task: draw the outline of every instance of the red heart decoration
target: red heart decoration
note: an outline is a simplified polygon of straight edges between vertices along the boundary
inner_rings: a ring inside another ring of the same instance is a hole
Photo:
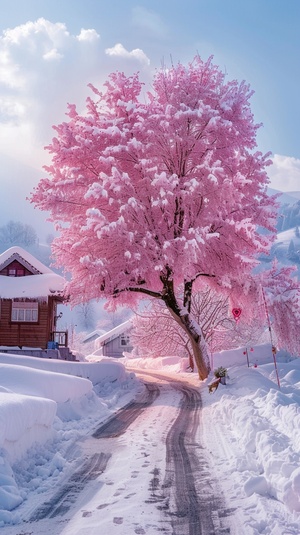
[[[232,309],[232,313],[233,315],[235,320],[238,320],[240,317],[242,312],[241,308],[234,308]]]

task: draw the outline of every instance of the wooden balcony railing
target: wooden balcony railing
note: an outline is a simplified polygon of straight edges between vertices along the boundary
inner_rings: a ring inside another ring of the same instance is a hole
[[[54,331],[52,332],[51,333],[51,341],[53,341],[59,347],[68,347],[68,331]]]

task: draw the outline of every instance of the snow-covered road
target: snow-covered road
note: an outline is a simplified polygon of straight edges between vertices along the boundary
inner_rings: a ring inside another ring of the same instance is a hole
[[[124,535],[168,533],[178,535],[220,535],[227,532],[233,535],[299,535],[300,502],[299,433],[299,411],[300,359],[280,362],[278,366],[281,384],[278,389],[273,365],[260,362],[258,367],[247,367],[243,364],[229,366],[229,378],[226,386],[221,385],[213,395],[208,392],[209,380],[200,384],[197,374],[182,372],[169,357],[166,362],[143,359],[138,362],[130,361],[130,367],[126,372],[122,363],[104,360],[93,364],[57,362],[27,357],[9,355],[10,363],[2,366],[2,380],[0,482],[0,535]],[[57,406],[57,416],[53,412],[53,401]],[[42,375],[36,367],[49,371]],[[63,382],[60,373],[67,374]]]
[[[95,535],[101,533],[112,535],[137,534],[155,535],[162,533],[177,535],[226,534],[230,519],[230,511],[226,505],[203,452],[199,438],[201,411],[201,401],[199,390],[184,382],[144,374],[145,388],[134,402],[127,405],[105,424],[94,429],[92,433],[80,440],[69,453],[69,466],[55,491],[40,495],[40,503],[27,501],[21,506],[23,522],[17,526],[3,527],[2,535]]]

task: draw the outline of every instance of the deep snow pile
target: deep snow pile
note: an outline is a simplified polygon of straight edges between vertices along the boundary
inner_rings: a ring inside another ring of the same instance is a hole
[[[18,514],[14,509],[23,502],[29,493],[37,489],[41,492],[48,485],[55,486],[55,481],[66,463],[64,453],[71,443],[94,425],[104,420],[115,410],[134,396],[135,390],[139,385],[132,374],[128,374],[121,363],[104,360],[100,363],[77,363],[3,354],[0,353],[0,524],[18,522]]]
[[[267,534],[298,533],[300,516],[300,358],[287,363],[277,363],[280,380],[280,390],[277,383],[277,377],[273,364],[263,364],[256,368],[235,366],[230,368],[226,386],[220,385],[213,395],[206,388],[203,392],[203,407],[204,436],[208,450],[212,452],[212,458],[216,471],[221,477],[221,482],[230,501],[243,511],[243,522],[245,526],[245,533],[254,534],[262,533]]]

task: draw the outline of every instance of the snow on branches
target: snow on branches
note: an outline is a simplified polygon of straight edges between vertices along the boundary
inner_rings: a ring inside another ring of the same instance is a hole
[[[197,55],[188,67],[181,64],[158,71],[146,100],[141,98],[142,85],[137,74],[127,78],[122,72],[110,75],[103,92],[91,86],[94,96],[86,100],[86,113],[79,114],[74,105],[69,106],[69,120],[55,127],[56,136],[48,147],[53,163],[45,169],[50,176],[41,180],[32,196],[32,201],[42,209],[50,211],[52,221],[60,225],[60,235],[52,246],[58,263],[73,275],[67,289],[73,303],[86,299],[104,297],[116,303],[133,304],[140,295],[160,298],[197,345],[201,337],[190,321],[188,305],[194,282],[201,277],[215,286],[231,288],[245,279],[258,262],[257,254],[267,254],[275,236],[276,202],[265,193],[268,182],[266,168],[271,160],[255,150],[257,125],[254,121],[250,106],[251,90],[245,82],[225,81],[224,75],[211,59],[205,62]],[[185,287],[183,304],[177,292],[178,287]],[[258,227],[268,230],[260,233]]]

